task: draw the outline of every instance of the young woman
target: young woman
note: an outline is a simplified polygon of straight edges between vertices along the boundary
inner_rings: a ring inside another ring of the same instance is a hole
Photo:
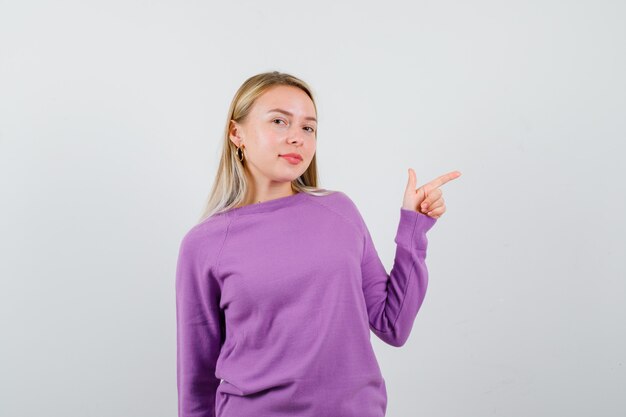
[[[456,170],[416,189],[416,175],[410,168],[395,240],[396,254],[392,270],[387,274],[357,207],[345,193],[318,188],[316,161],[317,111],[311,90],[305,82],[289,74],[270,72],[251,76],[238,90],[230,106],[218,172],[203,215],[182,239],[176,273],[177,361],[179,417],[247,417],[384,417],[387,406],[386,387],[371,344],[370,330],[383,341],[398,348],[406,342],[425,295],[428,278],[426,264],[427,232],[446,210],[439,186],[461,175]]]

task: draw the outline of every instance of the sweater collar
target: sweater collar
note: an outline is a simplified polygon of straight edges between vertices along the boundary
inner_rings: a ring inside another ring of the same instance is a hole
[[[266,201],[232,208],[225,212],[235,215],[240,215],[274,211],[281,208],[291,206],[306,198],[307,193],[302,191],[295,194]]]

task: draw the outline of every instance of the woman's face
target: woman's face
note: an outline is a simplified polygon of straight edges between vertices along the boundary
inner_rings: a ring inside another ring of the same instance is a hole
[[[230,139],[238,146],[244,145],[244,159],[249,171],[258,184],[272,186],[276,182],[284,183],[293,181],[305,172],[315,153],[317,128],[315,107],[306,93],[297,87],[280,85],[272,87],[256,99],[248,116],[242,124],[231,121]],[[282,156],[289,153],[301,156],[301,160],[290,160]]]

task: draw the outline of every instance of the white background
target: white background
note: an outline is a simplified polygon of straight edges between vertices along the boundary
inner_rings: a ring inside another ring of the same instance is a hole
[[[454,169],[463,175],[442,188],[448,210],[429,233],[429,289],[407,344],[398,350],[371,336],[388,386],[388,417],[581,416],[622,416],[626,414],[626,306],[624,147],[626,136],[626,3],[619,1],[387,1],[383,2],[33,1],[0,1],[0,416],[155,417],[177,415],[174,274],[179,240],[198,218],[216,171],[228,106],[238,86],[252,74],[275,70],[294,74],[312,85],[319,110],[318,160],[323,187],[346,192],[359,206],[386,266],[391,267],[395,248],[393,241],[409,166],[415,169],[420,185]]]

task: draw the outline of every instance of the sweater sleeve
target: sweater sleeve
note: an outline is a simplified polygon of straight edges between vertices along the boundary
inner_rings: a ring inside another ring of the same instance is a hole
[[[425,233],[436,223],[435,219],[417,211],[401,208],[399,224],[395,238],[396,248],[394,263],[389,275],[378,255],[367,226],[363,222],[365,245],[361,266],[363,290],[369,317],[370,329],[387,344],[397,347],[404,345],[409,337],[414,321],[424,299],[428,281],[428,273],[425,261],[428,241]]]
[[[221,318],[219,306],[220,292],[217,282],[212,275],[205,242],[188,233],[180,244],[176,273],[177,364],[178,417],[215,417],[215,398],[220,379],[215,376],[216,362],[220,351],[222,336]]]

